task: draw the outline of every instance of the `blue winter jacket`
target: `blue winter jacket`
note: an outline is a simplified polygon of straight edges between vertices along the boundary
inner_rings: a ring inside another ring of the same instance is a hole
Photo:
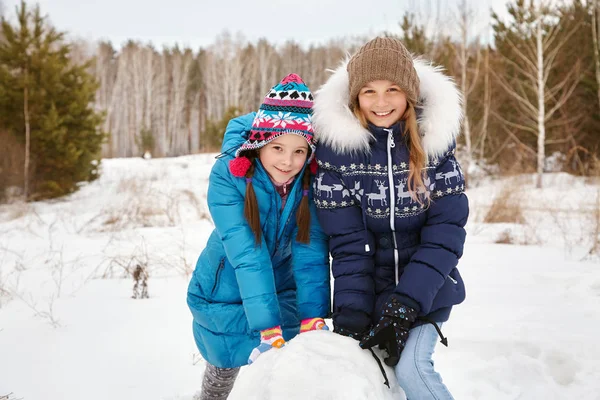
[[[464,177],[454,156],[455,140],[460,124],[460,101],[453,84],[432,67],[416,63],[421,82],[421,104],[418,110],[419,126],[423,128],[423,144],[429,161],[425,170],[424,186],[419,189],[419,196],[432,198],[429,206],[418,204],[408,190],[409,155],[402,121],[387,129],[370,125],[368,130],[362,127],[352,114],[341,109],[349,102],[344,68],[340,68],[315,97],[314,119],[318,140],[317,157],[319,168],[314,185],[318,216],[330,240],[330,251],[333,258],[332,269],[334,280],[333,318],[334,324],[356,332],[362,332],[379,319],[382,305],[394,292],[404,304],[417,308],[419,315],[439,322],[447,320],[452,306],[461,303],[465,297],[465,286],[457,268],[458,260],[462,256],[468,212],[468,201],[464,192]]]
[[[260,343],[259,331],[281,325],[284,337],[287,341],[298,333],[300,319],[329,316],[330,309],[330,282],[327,240],[315,215],[314,203],[310,194],[311,213],[310,244],[302,244],[295,241],[297,229],[295,215],[302,196],[301,179],[296,179],[283,209],[280,195],[275,190],[274,185],[258,160],[253,180],[262,225],[262,243],[256,247],[254,236],[243,215],[246,179],[233,176],[227,167],[236,149],[243,144],[251,127],[255,112],[231,120],[227,127],[222,148],[223,152],[228,154],[218,159],[212,169],[209,181],[208,204],[215,228],[199,258],[188,289],[187,301],[193,316],[193,333],[199,351],[209,363],[222,368],[238,367],[246,364],[251,351]]]

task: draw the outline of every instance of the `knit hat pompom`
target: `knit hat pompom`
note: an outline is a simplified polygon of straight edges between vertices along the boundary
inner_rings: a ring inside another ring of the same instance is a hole
[[[237,157],[229,161],[229,168],[232,174],[237,177],[244,177],[251,166],[251,161],[246,157]]]
[[[390,37],[377,37],[364,45],[350,58],[347,67],[350,90],[351,107],[356,107],[360,89],[370,82],[378,80],[388,80],[398,85],[405,94],[408,100],[414,105],[418,102],[420,81],[414,65],[412,56],[400,40]]]

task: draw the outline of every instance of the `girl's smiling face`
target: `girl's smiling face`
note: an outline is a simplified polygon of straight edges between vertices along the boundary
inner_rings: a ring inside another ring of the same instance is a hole
[[[370,123],[379,127],[388,128],[398,121],[402,118],[407,108],[407,97],[397,84],[387,80],[376,80],[368,83],[359,90],[358,98],[359,108],[361,112]]]
[[[275,182],[280,184],[287,182],[301,171],[305,164],[307,159],[309,149],[307,141],[301,136],[293,134],[285,134],[270,142],[259,150],[259,159],[265,169],[269,175]]]

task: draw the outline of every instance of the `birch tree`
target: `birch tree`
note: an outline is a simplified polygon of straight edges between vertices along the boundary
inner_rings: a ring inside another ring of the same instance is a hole
[[[278,73],[280,62],[279,56],[274,47],[265,39],[261,39],[257,44],[256,49],[256,58],[258,74],[257,91],[255,94],[255,105],[260,104],[268,91],[276,82],[278,78]]]
[[[203,51],[200,51],[198,55],[194,57],[191,61],[189,72],[186,99],[186,124],[188,131],[188,153],[194,153],[200,150],[200,131],[203,130],[203,114],[202,110],[205,108],[203,102],[204,90],[202,82],[202,77],[201,60],[203,56]]]
[[[496,36],[496,42],[500,41],[505,46],[499,51],[503,52],[503,61],[515,74],[511,76],[502,76],[494,72],[496,80],[513,101],[520,117],[515,121],[508,116],[496,115],[509,127],[536,137],[536,187],[541,188],[545,161],[546,125],[568,100],[579,82],[579,68],[573,69],[552,87],[547,87],[556,57],[575,30],[568,32],[562,32],[560,22],[554,17],[547,1],[529,2],[526,6],[524,0],[519,0],[507,7],[514,20],[512,25],[507,26],[494,13]]]
[[[134,155],[135,137],[135,115],[131,114],[135,112],[136,106],[135,97],[131,98],[131,85],[130,78],[132,53],[134,52],[135,44],[131,43],[124,47],[118,59],[117,68],[117,73],[111,98],[111,103],[109,107],[111,110],[109,117],[111,120],[111,147],[116,150],[114,155],[118,157],[128,157]]]
[[[239,109],[241,110],[248,111],[256,109],[259,103],[257,103],[256,98],[257,97],[259,81],[258,60],[256,49],[252,44],[248,44],[241,52],[242,74],[242,78],[244,82],[244,88],[241,94]]]
[[[160,156],[165,156],[168,152],[168,118],[170,78],[170,63],[168,57],[168,53],[165,49],[160,55],[156,68],[156,76],[155,99],[153,103],[153,124],[152,129],[155,134],[156,153]]]
[[[241,51],[244,45],[244,41],[243,37],[239,35],[235,38],[228,32],[224,32],[217,37],[214,45],[208,48],[205,66],[204,83],[207,95],[207,116],[213,120],[220,120],[228,107],[239,107],[245,83],[243,80],[243,65]]]
[[[169,146],[167,155],[174,156],[186,154],[187,144],[188,143],[187,132],[184,125],[185,120],[186,98],[189,74],[192,63],[192,55],[189,50],[181,51],[176,48],[173,52],[172,56],[171,79],[171,92],[168,111],[168,120]]]
[[[459,65],[460,75],[460,88],[463,99],[462,103],[463,119],[463,137],[465,141],[465,158],[464,162],[467,175],[470,173],[474,159],[473,154],[472,135],[468,105],[470,95],[474,88],[477,82],[480,68],[480,60],[481,50],[478,42],[479,38],[478,34],[472,37],[473,21],[475,17],[474,11],[468,4],[467,0],[462,0],[458,7],[458,25],[460,33],[460,41],[457,60]],[[474,51],[476,58],[474,67],[471,69],[473,53]],[[475,43],[471,50],[471,42]]]
[[[203,62],[202,68],[204,72],[203,75],[203,85],[206,89],[206,118],[211,120],[220,118],[224,112],[223,101],[224,103],[224,98],[223,89],[220,87],[219,82],[221,75],[219,70],[221,67],[221,60],[210,48],[206,52]]]
[[[298,44],[293,41],[287,41],[283,46],[281,50],[281,69],[278,75],[278,79],[282,78],[286,75],[290,73],[294,73],[299,74],[301,77],[305,69],[303,60],[305,59],[305,55],[302,49]],[[272,85],[276,83],[277,82],[273,82]]]
[[[480,132],[475,150],[475,154],[477,154],[479,158],[484,158],[486,141],[488,134],[488,125],[492,100],[492,94],[490,82],[490,46],[487,44],[484,54],[484,63],[483,70],[484,68],[483,96],[482,100],[483,104],[483,109]]]
[[[117,70],[116,67],[116,52],[110,42],[102,42],[97,45],[95,56],[95,63],[93,69],[94,76],[98,82],[99,86],[96,96],[95,108],[98,112],[103,111],[106,115],[103,125],[103,132],[111,132],[112,110],[112,99]],[[112,134],[103,146],[103,155],[110,157],[114,157],[114,150]]]
[[[224,110],[232,106],[239,107],[241,102],[242,92],[246,84],[243,80],[243,71],[242,50],[245,41],[241,35],[238,35],[234,38],[230,33],[225,32],[217,38],[213,50],[218,56],[221,62],[220,77],[218,84],[224,95],[222,109]]]

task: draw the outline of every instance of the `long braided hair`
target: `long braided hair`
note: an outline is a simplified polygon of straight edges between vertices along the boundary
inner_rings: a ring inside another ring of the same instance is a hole
[[[260,214],[255,192],[252,181],[255,170],[255,165],[258,154],[255,150],[245,156],[251,161],[251,165],[245,176],[246,180],[246,191],[244,205],[244,216],[254,234],[256,244],[260,245],[262,237],[262,231],[260,223]],[[310,186],[310,168],[306,165],[302,178],[302,198],[299,206],[296,212],[296,221],[298,229],[296,241],[305,244],[310,244],[310,218],[309,201],[308,197]]]

